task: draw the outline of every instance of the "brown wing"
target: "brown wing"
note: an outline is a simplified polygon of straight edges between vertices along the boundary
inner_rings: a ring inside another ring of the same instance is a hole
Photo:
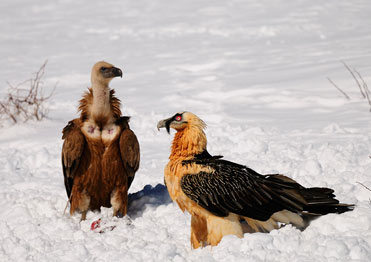
[[[72,189],[74,177],[78,174],[76,174],[80,163],[81,156],[83,152],[86,143],[84,136],[81,131],[79,127],[80,119],[74,119],[68,123],[66,127],[62,131],[63,135],[62,138],[64,141],[62,149],[62,163],[64,179],[65,186],[68,197],[70,197]]]
[[[138,141],[136,136],[133,131],[129,127],[128,122],[130,117],[120,117],[119,124],[121,125],[122,129],[119,142],[120,144],[120,148],[121,158],[128,175],[128,188],[129,188],[134,178],[135,174],[139,167],[140,157],[140,149]]]

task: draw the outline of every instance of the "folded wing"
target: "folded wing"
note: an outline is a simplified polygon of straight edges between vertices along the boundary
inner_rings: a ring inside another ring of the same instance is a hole
[[[128,188],[129,188],[134,178],[135,174],[139,167],[140,157],[140,149],[138,141],[136,136],[132,130],[130,129],[128,124],[129,118],[127,117],[120,117],[119,124],[121,125],[122,129],[119,142],[120,144],[120,149],[121,157],[124,166],[127,171],[128,177]]]
[[[213,158],[184,161],[186,165],[192,163],[199,165],[210,167],[213,172],[209,172],[190,173],[182,177],[181,182],[181,187],[183,191],[188,197],[213,214],[217,216],[227,216],[231,212],[243,216],[264,221],[268,219],[275,213],[282,210],[287,210],[297,213],[308,212],[306,213],[324,214],[336,212],[341,213],[347,211],[353,205],[339,204],[338,200],[334,198],[333,190],[326,188],[305,188],[293,180],[283,175],[261,175],[245,166],[236,164],[225,160]]]
[[[77,174],[78,169],[80,164],[81,158],[86,142],[84,137],[79,127],[78,126],[80,119],[76,119],[69,122],[67,126],[63,130],[63,134],[62,139],[64,139],[62,150],[62,165],[63,169],[64,181],[65,186],[68,197],[70,197],[72,189],[74,179]]]

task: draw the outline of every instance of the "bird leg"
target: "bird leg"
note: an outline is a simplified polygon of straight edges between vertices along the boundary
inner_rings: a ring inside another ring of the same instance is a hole
[[[87,211],[83,211],[82,214],[80,222],[81,221],[87,220],[86,219],[86,217]]]
[[[239,216],[235,214],[231,213],[230,214],[230,215],[226,217],[222,217],[210,216],[207,219],[207,228],[208,232],[207,241],[209,245],[215,246],[220,242],[223,236],[228,235],[235,235],[241,238],[243,237],[243,231],[240,222]]]
[[[127,213],[128,196],[127,189],[128,191],[127,186],[122,186],[124,187],[119,187],[115,189],[111,195],[111,199],[110,201],[113,208],[113,216],[122,217],[126,215]]]
[[[82,193],[77,190],[77,186],[74,186],[72,190],[71,206],[70,211],[70,213],[72,216],[76,209],[83,213],[82,214],[81,220],[85,220],[86,218],[86,214],[89,208],[90,204],[90,196],[86,193],[85,189]]]
[[[203,247],[207,241],[207,226],[206,219],[204,219],[204,218],[194,214],[191,219],[191,243],[192,247],[196,249],[200,247]]]

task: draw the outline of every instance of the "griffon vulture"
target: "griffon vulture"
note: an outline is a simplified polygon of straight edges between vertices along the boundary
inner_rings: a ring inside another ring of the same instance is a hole
[[[173,201],[177,202],[183,213],[186,209],[191,215],[191,243],[194,249],[206,245],[217,245],[221,240],[223,236],[232,234],[242,238],[244,233],[261,232],[268,232],[279,227],[279,223],[292,224],[302,229],[308,224],[306,218],[331,213],[342,213],[352,209],[354,205],[342,204],[336,199],[332,189],[316,187],[306,188],[286,176],[277,174],[262,175],[245,166],[222,159],[222,156],[211,156],[206,149],[207,141],[204,131],[205,123],[195,115],[189,112],[183,112],[161,121],[157,125],[158,129],[165,127],[169,133],[171,127],[177,131],[173,139],[169,161],[165,169],[165,182],[169,193]]]
[[[112,79],[118,76],[122,77],[122,71],[108,63],[101,61],[94,65],[91,72],[91,86],[80,101],[79,107],[80,117],[70,121],[63,131],[62,162],[65,188],[70,202],[70,215],[77,211],[82,213],[81,220],[85,219],[88,210],[99,210],[101,206],[113,208],[113,216],[123,216],[127,214],[128,190],[134,178],[135,173],[139,166],[140,155],[138,142],[135,134],[129,127],[129,117],[121,116],[120,101],[114,94],[114,90],[109,88],[109,84]]]

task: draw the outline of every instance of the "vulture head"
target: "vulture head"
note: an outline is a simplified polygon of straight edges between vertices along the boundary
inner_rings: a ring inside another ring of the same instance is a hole
[[[205,122],[198,117],[194,114],[190,112],[184,112],[180,113],[177,113],[173,116],[169,118],[159,121],[157,125],[158,130],[161,128],[166,128],[167,131],[170,135],[170,128],[172,128],[176,130],[176,131],[180,131],[185,129],[188,128],[197,128],[201,130],[205,129],[206,125]]]
[[[92,69],[91,74],[91,82],[93,83],[102,84],[106,86],[107,86],[112,79],[119,76],[122,77],[122,70],[118,68],[113,66],[112,64],[102,61],[100,61],[95,64]]]

